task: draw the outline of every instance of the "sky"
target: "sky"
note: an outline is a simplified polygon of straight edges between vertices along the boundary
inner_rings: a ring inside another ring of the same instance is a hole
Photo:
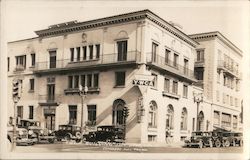
[[[95,0],[89,1],[81,0],[56,0],[58,1],[40,0],[35,1],[27,0],[9,0],[3,5],[4,13],[4,33],[6,33],[6,41],[12,41],[34,37],[38,36],[33,31],[44,29],[51,25],[74,20],[83,21],[136,11],[145,9],[149,9],[156,14],[167,21],[171,21],[179,24],[183,27],[183,31],[187,34],[215,31],[219,31],[237,46],[241,49],[244,48],[244,39],[247,35],[249,26],[248,7],[244,2],[219,1],[157,1],[153,0],[141,1],[120,1],[122,0],[114,1],[110,0],[104,1],[105,0],[99,1]]]

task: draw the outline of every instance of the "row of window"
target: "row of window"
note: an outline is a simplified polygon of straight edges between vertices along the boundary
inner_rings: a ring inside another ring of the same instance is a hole
[[[170,78],[165,78],[164,85],[164,92],[171,93],[177,95],[178,95],[178,81],[169,79]],[[188,85],[184,84],[183,87],[183,94],[182,94],[184,98],[187,98],[188,96]]]
[[[23,117],[23,110],[24,110],[23,106],[17,106],[17,117],[18,117],[22,119]],[[33,119],[34,117],[34,106],[28,106],[29,108],[29,119]]]
[[[220,124],[220,119],[221,117],[221,126],[224,127],[231,127],[231,122],[233,119],[233,128],[237,128],[238,122],[238,117],[235,115],[233,115],[232,119],[230,114],[222,113],[221,116],[220,118],[220,114],[218,111],[214,111],[214,118],[213,122],[215,126],[216,125],[219,126]]]
[[[229,96],[228,94],[224,93],[223,92],[222,103],[225,104],[232,106],[239,107],[239,99],[237,98],[232,97],[234,96]],[[216,94],[216,98],[217,102],[220,102],[220,93],[217,89]]]
[[[239,64],[232,59],[232,58],[225,54],[223,56],[223,66],[230,70],[231,71],[238,73],[239,65]],[[222,54],[221,50],[218,50],[218,60],[221,61],[222,61]]]
[[[232,78],[234,77],[228,76],[225,74],[223,74],[223,86],[225,86],[229,88],[234,89],[237,91],[239,91],[240,83],[240,81],[236,79]],[[217,83],[221,83],[221,81],[220,77],[221,73],[219,72],[217,72]]]
[[[14,57],[16,58],[16,71],[21,70],[19,71],[26,69],[26,55],[20,55],[22,56],[18,56]],[[31,66],[29,67],[34,67],[36,62],[35,58],[35,56],[36,58],[35,53],[31,53],[33,54],[30,54],[31,58]],[[10,66],[10,59],[8,56],[7,61],[7,69],[9,72]]]
[[[93,126],[96,125],[96,109],[97,111],[96,105],[87,105],[88,119],[87,124],[85,125],[89,126]],[[69,124],[71,124],[76,125],[77,123],[77,105],[69,105]]]
[[[79,47],[74,48],[70,48],[71,58],[70,57],[71,62],[76,61],[86,60],[99,59],[100,57],[100,44],[95,44],[97,45],[91,45]],[[95,53],[95,58],[94,55],[94,51]]]

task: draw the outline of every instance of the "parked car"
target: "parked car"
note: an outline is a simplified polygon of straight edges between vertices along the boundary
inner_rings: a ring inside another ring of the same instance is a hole
[[[95,142],[101,141],[104,142],[113,142],[120,143],[124,142],[124,131],[123,127],[118,127],[111,125],[107,125],[105,126],[101,126],[97,127],[97,131],[91,132],[88,134],[83,135],[83,139],[84,141]]]
[[[214,139],[216,139],[215,144],[216,147],[219,147],[224,146],[222,147],[236,146],[237,143],[240,147],[241,145],[242,147],[243,143],[242,133],[239,133],[227,131],[214,131],[213,134]]]
[[[207,132],[195,131],[197,132],[192,132],[190,140],[185,140],[185,143],[187,147],[190,147],[195,146],[201,148],[203,148],[205,146],[213,147],[213,140],[211,132]]]
[[[22,145],[29,146],[27,145],[32,145],[35,143],[30,139],[28,137],[28,133],[27,129],[23,128],[16,128],[16,145]],[[8,126],[7,129],[7,139],[10,140],[8,141],[12,143],[13,141],[13,126]]]
[[[240,145],[238,146],[243,146],[243,134],[239,132],[235,132],[234,135],[234,139],[233,146]]]
[[[54,132],[55,136],[55,137],[58,141],[65,140],[67,141],[74,140],[78,143],[81,142],[82,138],[81,129],[79,126],[73,125],[59,125],[59,130],[58,130]]]
[[[53,132],[45,128],[44,130],[41,126],[40,128],[40,122],[38,121],[30,120],[26,120],[22,119],[19,124],[18,127],[20,128],[24,128],[28,130],[28,138],[32,140],[36,143],[41,142],[45,142],[54,143],[55,138],[54,134],[51,133]]]

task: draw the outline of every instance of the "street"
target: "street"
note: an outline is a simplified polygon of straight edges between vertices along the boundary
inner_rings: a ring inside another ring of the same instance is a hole
[[[81,144],[83,143],[75,144],[57,143],[59,142],[52,144],[36,144],[32,146],[17,146],[15,152],[25,152],[30,153],[49,152],[47,153],[56,152],[68,152],[89,153],[100,153],[109,152],[138,153],[242,153],[244,148],[240,147],[233,147],[223,148],[225,147],[217,148],[201,148],[203,149],[195,148],[189,148],[178,146],[146,146],[132,145],[134,146],[128,145],[115,145],[93,144]]]

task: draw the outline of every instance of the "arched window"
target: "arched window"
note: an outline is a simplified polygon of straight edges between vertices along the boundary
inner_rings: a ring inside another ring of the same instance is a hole
[[[201,110],[198,116],[198,129],[196,130],[200,131],[203,131],[204,129],[204,115],[202,111]]]
[[[181,116],[181,124],[180,122],[181,127],[180,125],[181,130],[187,130],[187,109],[185,107],[182,109]]]
[[[148,122],[148,126],[152,128],[156,128],[157,126],[157,105],[155,101],[151,101],[149,105],[149,113]]]
[[[125,119],[123,115],[123,109],[125,105],[126,104],[124,100],[120,99],[116,99],[118,100],[115,100],[113,104],[113,108],[112,121],[113,125],[120,126],[118,125],[123,125],[125,123]]]
[[[170,103],[167,107],[166,122],[166,129],[174,129],[174,122],[173,124],[174,120],[174,110],[172,105]]]

